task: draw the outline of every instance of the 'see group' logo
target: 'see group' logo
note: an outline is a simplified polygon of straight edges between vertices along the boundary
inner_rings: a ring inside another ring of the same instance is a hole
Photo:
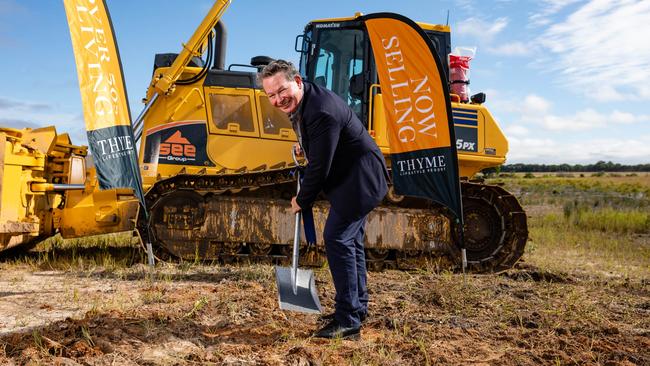
[[[178,130],[160,145],[160,149],[159,154],[162,156],[169,156],[181,158],[186,158],[193,161],[196,156],[196,147],[192,144],[186,138],[182,137],[180,130]]]

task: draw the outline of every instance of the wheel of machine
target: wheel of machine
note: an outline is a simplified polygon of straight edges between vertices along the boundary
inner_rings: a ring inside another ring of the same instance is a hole
[[[385,260],[388,256],[390,252],[390,249],[371,248],[366,250],[366,255],[367,259],[374,260]]]
[[[390,254],[390,250],[388,249],[375,248],[366,249],[366,256],[365,256],[367,268],[372,271],[380,271],[384,269],[386,260]]]
[[[427,260],[427,258],[421,250],[408,249],[397,253],[396,257],[397,267],[403,270],[414,270],[420,268],[424,268]]]
[[[252,255],[265,256],[270,254],[272,250],[273,246],[272,244],[264,243],[251,243],[250,245],[249,243],[250,249],[250,251]]]
[[[203,238],[197,235],[197,229],[203,225],[205,218],[205,210],[202,196],[194,191],[184,190],[178,190],[160,197],[151,205],[149,222],[152,244],[157,252],[164,251],[177,258],[196,258],[197,251],[203,251]],[[188,242],[187,237],[193,238]]]
[[[224,242],[222,248],[222,253],[228,255],[235,255],[239,253],[241,248],[241,244],[237,242]]]
[[[464,237],[468,261],[474,262],[489,258],[499,250],[503,244],[504,234],[504,219],[496,208],[482,198],[469,197],[463,200],[464,226]]]
[[[502,271],[513,266],[523,253],[528,234],[525,213],[515,197],[499,187],[472,183],[463,183],[464,244],[466,248],[468,265],[474,272]],[[460,251],[455,247],[453,254],[455,261],[460,262]],[[455,241],[459,243],[458,227],[454,231]]]

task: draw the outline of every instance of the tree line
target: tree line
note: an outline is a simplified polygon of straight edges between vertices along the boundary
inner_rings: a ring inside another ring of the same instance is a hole
[[[650,163],[646,164],[626,165],[612,162],[598,161],[597,163],[584,165],[580,164],[525,164],[521,163],[504,165],[494,170],[494,172],[650,172]]]

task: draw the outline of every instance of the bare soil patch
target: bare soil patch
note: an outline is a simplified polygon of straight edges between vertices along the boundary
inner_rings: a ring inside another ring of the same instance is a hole
[[[472,275],[465,278],[460,274],[398,271],[370,272],[369,283],[371,293],[370,316],[362,331],[362,341],[322,340],[310,337],[319,324],[317,316],[283,312],[278,309],[272,267],[259,265],[245,266],[161,266],[151,273],[142,265],[110,271],[101,268],[61,271],[42,271],[26,265],[4,264],[0,276],[0,283],[4,289],[0,298],[0,364],[175,365],[207,364],[248,365],[313,365],[364,364],[387,365],[422,364],[594,364],[650,364],[650,294],[647,280],[593,278],[549,272],[524,263],[501,275]],[[333,288],[327,271],[319,268],[316,272],[321,301],[329,311],[333,305]]]

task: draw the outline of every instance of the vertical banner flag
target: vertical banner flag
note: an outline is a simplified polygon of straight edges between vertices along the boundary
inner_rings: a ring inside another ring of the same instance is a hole
[[[129,108],[119,55],[108,10],[104,0],[64,0],[76,63],[88,141],[94,160],[101,189],[122,188],[132,188],[144,206],[144,198],[134,142]]]
[[[368,14],[363,18],[367,28],[377,68],[385,110],[391,154],[391,163],[394,186],[397,194],[428,198],[449,207],[462,223],[462,212],[457,158],[451,107],[446,79],[441,63],[429,39],[419,26],[411,20],[400,15],[389,13]]]

